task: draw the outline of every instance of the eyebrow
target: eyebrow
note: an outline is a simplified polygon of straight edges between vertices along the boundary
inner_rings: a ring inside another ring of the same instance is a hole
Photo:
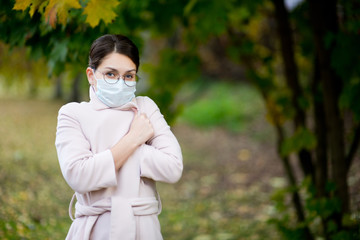
[[[119,72],[117,69],[110,67],[105,67],[105,69],[108,69]],[[135,71],[136,73],[136,69],[131,69],[124,72],[126,73]]]

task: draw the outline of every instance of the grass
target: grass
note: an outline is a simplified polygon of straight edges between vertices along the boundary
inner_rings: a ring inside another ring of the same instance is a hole
[[[0,122],[0,132],[2,137],[0,141],[0,181],[1,185],[0,194],[0,202],[1,206],[0,215],[0,239],[63,239],[67,231],[70,221],[67,216],[67,210],[68,201],[72,194],[62,177],[56,156],[56,151],[54,145],[57,113],[60,103],[30,100],[23,101],[19,100],[0,100],[1,115]]]
[[[264,109],[260,94],[256,90],[255,88],[247,84],[229,83],[217,83],[212,85],[197,100],[187,105],[180,118],[192,125],[198,127],[205,128],[221,126],[230,131],[237,132],[242,132],[249,128],[252,122],[256,120],[259,116],[264,113]]]
[[[186,125],[174,126],[174,132],[178,137],[183,149],[185,170],[181,181],[175,185],[158,184],[163,203],[163,211],[159,218],[161,223],[164,240],[179,240],[193,239],[197,240],[278,239],[275,229],[266,223],[266,212],[269,207],[268,192],[262,189],[267,183],[260,180],[246,185],[242,176],[247,176],[254,163],[257,167],[261,158],[253,154],[254,162],[246,154],[242,157],[238,157],[238,152],[251,152],[254,138],[246,139],[248,145],[230,147],[237,142],[241,144],[242,140],[229,139],[223,130],[212,130],[190,127]],[[68,214],[68,205],[73,192],[64,181],[59,167],[54,144],[57,112],[63,103],[40,100],[0,100],[1,117],[0,122],[0,193],[0,239],[64,239],[71,223]],[[207,94],[214,95],[228,107],[224,111],[230,115],[225,125],[232,127],[233,121],[239,121],[243,124],[241,132],[253,126],[250,122],[255,121],[253,115],[259,111],[254,94],[248,89],[244,88],[242,94],[246,101],[235,97],[233,90],[226,86],[221,86],[218,94],[214,89]],[[201,115],[214,108],[222,107],[216,101],[209,104],[204,99],[191,105],[189,111],[196,111]],[[208,125],[214,126],[221,117],[221,113],[213,113],[217,120]],[[231,100],[223,100],[223,95],[231,92]],[[239,113],[231,115],[232,109],[240,109]],[[186,111],[182,119],[190,117]],[[219,144],[206,142],[212,139]],[[237,104],[231,103],[236,98]]]

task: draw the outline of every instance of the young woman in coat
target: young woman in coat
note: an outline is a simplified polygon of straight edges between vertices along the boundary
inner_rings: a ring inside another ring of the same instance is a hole
[[[66,239],[85,240],[89,239],[100,240],[104,239],[141,240],[157,240],[162,238],[158,216],[161,210],[161,203],[156,188],[156,181],[175,183],[180,179],[183,168],[181,149],[177,140],[173,134],[156,104],[149,97],[134,97],[139,61],[138,49],[131,40],[121,35],[104,35],[93,42],[89,55],[89,66],[86,70],[87,77],[90,84],[90,101],[86,102],[65,104],[59,111],[55,144],[62,173],[66,181],[75,192],[69,208],[70,215],[73,220]],[[75,218],[72,217],[72,206],[76,196],[77,201],[75,205]]]

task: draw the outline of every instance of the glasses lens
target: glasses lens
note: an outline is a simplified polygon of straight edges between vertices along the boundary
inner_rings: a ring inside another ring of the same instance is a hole
[[[132,87],[136,85],[136,81],[124,81],[125,85],[129,86],[127,87]]]
[[[114,84],[118,82],[120,78],[120,77],[117,73],[107,72],[109,73],[105,73],[103,74],[104,78],[105,81],[110,84]]]
[[[137,75],[132,73],[128,73],[124,75],[124,80],[127,81],[136,81]]]
[[[127,86],[131,87],[136,85],[136,83],[139,79],[139,78],[136,74],[128,73],[129,74],[125,74],[124,77],[124,81]]]

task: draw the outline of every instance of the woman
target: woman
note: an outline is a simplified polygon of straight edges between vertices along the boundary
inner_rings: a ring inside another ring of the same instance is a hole
[[[160,112],[156,104],[148,97],[134,97],[139,61],[138,49],[131,40],[121,35],[104,35],[94,41],[91,47],[89,57],[89,66],[86,70],[87,77],[90,84],[90,102],[65,104],[59,111],[56,138],[55,144],[62,173],[66,181],[75,192],[77,202],[75,206],[75,219],[73,219],[71,210],[74,197],[71,202],[69,212],[73,221],[66,239],[92,239],[96,240],[109,239],[157,239],[162,239],[157,215],[161,212],[161,203],[156,188],[156,181],[174,183],[180,179],[183,167],[181,150],[178,142]]]

